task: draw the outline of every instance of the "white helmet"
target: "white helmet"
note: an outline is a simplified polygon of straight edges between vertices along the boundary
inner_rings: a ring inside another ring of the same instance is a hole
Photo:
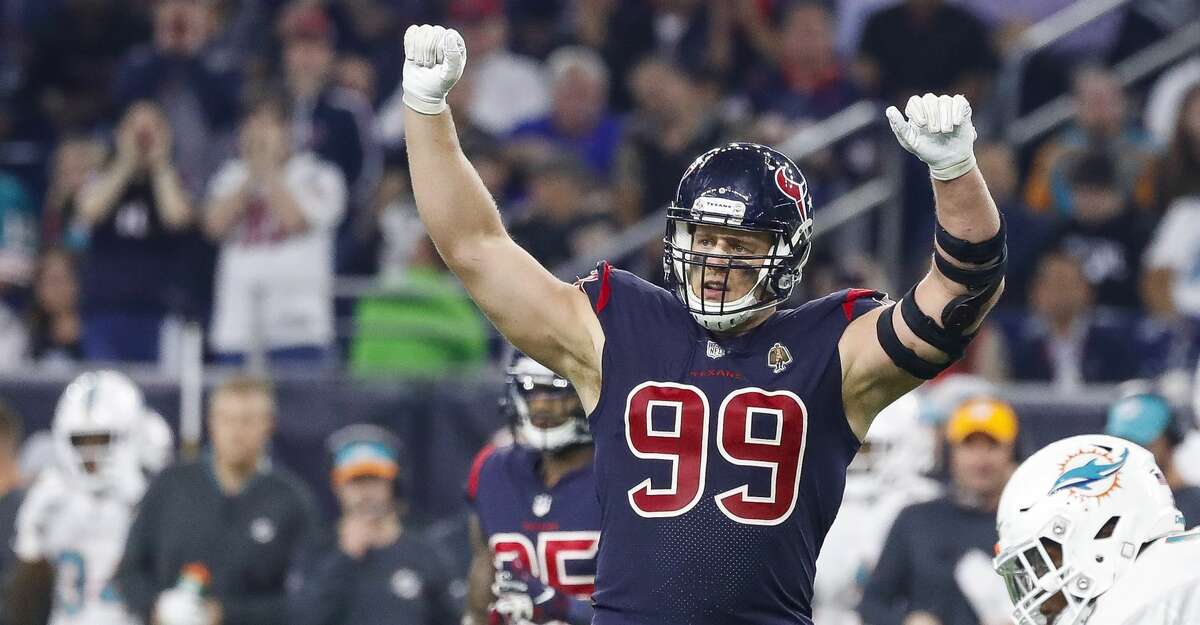
[[[862,447],[848,467],[848,476],[847,489],[853,490],[869,483],[876,487],[881,487],[925,474],[934,467],[935,436],[933,430],[920,419],[921,408],[919,396],[913,391],[899,398],[880,412],[873,421],[867,433]],[[870,476],[870,482],[864,482]]]
[[[1176,508],[1164,476],[1149,451],[1133,443],[1106,435],[1083,435],[1057,441],[1036,452],[1015,471],[1002,494],[998,511],[999,539],[994,567],[1005,581],[1014,604],[1013,619],[1019,625],[1045,625],[1050,621],[1040,612],[1044,603],[1061,593],[1065,603],[1052,625],[1081,625],[1090,617],[1096,599],[1108,590],[1131,567],[1143,544],[1183,529],[1183,517]]]
[[[589,430],[586,415],[581,406],[577,406],[563,423],[549,428],[535,425],[529,406],[529,399],[536,394],[559,396],[565,398],[576,398],[575,390],[568,381],[531,358],[519,352],[515,352],[507,369],[506,393],[501,405],[513,424],[517,437],[521,444],[540,451],[553,452],[562,450],[575,445],[590,444],[593,440]]]
[[[91,491],[100,491],[113,486],[126,476],[125,472],[137,466],[137,454],[134,439],[135,430],[141,423],[145,409],[141,391],[127,376],[115,371],[106,370],[82,374],[68,385],[58,402],[52,426],[56,462],[69,480]]]
[[[170,427],[162,415],[152,409],[147,408],[136,433],[137,441],[137,450],[141,467],[150,474],[156,474],[172,462],[174,454],[174,437]]]

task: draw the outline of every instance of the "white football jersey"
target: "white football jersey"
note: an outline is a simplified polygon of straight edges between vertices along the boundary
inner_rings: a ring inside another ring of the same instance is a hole
[[[1143,551],[1134,564],[1097,602],[1094,612],[1087,621],[1087,625],[1196,625],[1200,620],[1200,528],[1160,539]]]
[[[862,622],[856,610],[867,581],[874,568],[895,518],[907,506],[933,499],[941,493],[937,482],[917,475],[895,484],[879,484],[878,477],[871,475],[855,475],[847,478],[846,492],[836,518],[825,538],[817,561],[813,603],[813,621],[822,625],[858,625]]]
[[[14,553],[25,562],[48,561],[55,569],[55,584],[49,625],[137,625],[142,621],[127,612],[112,583],[112,578],[120,561],[136,504],[145,488],[145,482],[139,473],[133,473],[115,489],[98,495],[69,485],[55,467],[44,470],[30,489],[18,513],[14,542]]]

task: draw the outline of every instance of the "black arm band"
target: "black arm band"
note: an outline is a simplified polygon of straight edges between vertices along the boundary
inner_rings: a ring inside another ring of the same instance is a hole
[[[935,228],[935,240],[937,244],[950,258],[965,264],[981,264],[988,263],[1004,254],[1006,235],[1006,223],[1002,213],[998,213],[1000,225],[998,231],[993,237],[981,242],[972,242],[953,236],[938,223]]]
[[[935,377],[952,364],[953,360],[942,363],[934,363],[921,358],[918,354],[903,344],[897,335],[893,323],[893,314],[897,306],[889,306],[879,315],[876,325],[877,337],[884,350],[895,365],[915,377],[927,380]]]
[[[920,309],[915,302],[915,285],[898,304],[903,320],[918,338],[945,353],[950,357],[952,361],[961,358],[969,342],[974,338],[974,334],[965,334],[955,329],[940,326]]]

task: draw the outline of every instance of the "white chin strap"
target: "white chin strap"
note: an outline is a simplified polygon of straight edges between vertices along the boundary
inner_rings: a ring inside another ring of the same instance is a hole
[[[523,443],[532,448],[542,451],[550,451],[564,448],[570,445],[580,442],[576,425],[572,420],[551,428],[540,428],[535,426],[527,419],[522,419],[520,425],[520,434]]]

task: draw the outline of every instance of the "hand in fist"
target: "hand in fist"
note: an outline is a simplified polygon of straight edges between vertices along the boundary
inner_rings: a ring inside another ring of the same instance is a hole
[[[403,102],[410,108],[422,114],[433,115],[441,113],[446,107],[446,95],[462,75],[466,60],[465,42],[457,31],[439,26],[423,25],[419,26],[413,25],[408,28],[404,36],[405,60],[403,71]]]
[[[972,108],[963,95],[947,96],[928,93],[923,96],[912,96],[908,101],[903,116],[894,105],[886,110],[886,115],[901,146],[927,164],[934,179],[945,181],[952,180],[965,174],[975,167],[975,159],[972,146],[977,135],[971,120]]]

